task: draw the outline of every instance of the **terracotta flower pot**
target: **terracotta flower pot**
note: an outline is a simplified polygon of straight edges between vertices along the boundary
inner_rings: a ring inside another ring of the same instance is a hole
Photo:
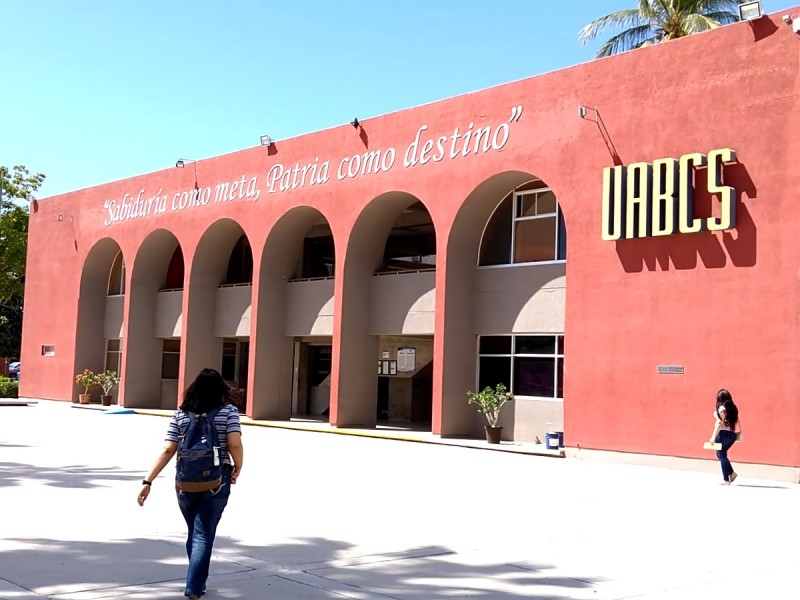
[[[491,427],[487,425],[485,428],[486,435],[486,439],[489,444],[498,444],[500,443],[503,427]]]
[[[89,394],[79,394],[79,403],[82,404],[89,404],[91,399],[91,395]]]

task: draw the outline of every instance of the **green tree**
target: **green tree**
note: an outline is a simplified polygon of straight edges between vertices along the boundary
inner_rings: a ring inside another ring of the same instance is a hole
[[[603,57],[648,45],[683,37],[735,22],[739,20],[738,8],[739,0],[638,0],[638,8],[618,11],[592,21],[580,31],[579,38],[585,44],[610,29],[621,31],[607,40],[596,53],[596,57]]]
[[[11,169],[0,165],[0,333],[0,356],[18,357],[21,335],[22,305],[26,259],[28,228],[28,210],[18,202],[26,199],[39,188],[46,177],[40,173],[31,174],[27,168],[18,164]]]

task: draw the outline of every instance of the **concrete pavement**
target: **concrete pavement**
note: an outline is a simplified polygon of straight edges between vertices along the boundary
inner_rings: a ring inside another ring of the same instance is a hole
[[[725,596],[756,597],[773,593],[791,597],[800,558],[793,550],[800,528],[796,515],[800,486],[740,477],[732,487],[719,485],[720,475],[493,452],[478,452],[473,449],[248,426],[244,432],[246,464],[219,528],[207,598],[355,599],[362,600],[456,598],[515,599],[528,598],[611,599],[638,598],[669,600]],[[8,600],[181,598],[185,571],[184,526],[174,499],[171,464],[157,481],[144,509],[135,504],[140,481],[160,449],[167,423],[161,416],[105,415],[45,401],[34,407],[0,407],[0,488],[3,519],[0,525],[0,598]]]

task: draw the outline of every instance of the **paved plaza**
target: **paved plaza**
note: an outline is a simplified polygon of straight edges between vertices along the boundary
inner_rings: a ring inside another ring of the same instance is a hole
[[[795,543],[800,537],[800,486],[742,477],[731,487],[721,486],[720,475],[483,451],[466,448],[247,426],[244,430],[245,466],[219,527],[207,598],[405,600],[445,598],[518,599],[676,599],[793,597],[800,562]],[[145,507],[135,504],[140,481],[160,449],[168,421],[164,417],[79,410],[65,404],[43,402],[31,407],[0,407],[0,489],[3,518],[0,527],[0,598],[7,600],[172,599],[181,599],[185,572],[184,525],[174,498],[172,463],[156,481]]]

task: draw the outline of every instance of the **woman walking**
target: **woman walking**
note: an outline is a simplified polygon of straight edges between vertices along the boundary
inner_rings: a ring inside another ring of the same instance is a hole
[[[215,429],[217,444],[209,454],[209,465],[221,466],[220,478],[207,483],[176,481],[178,503],[188,528],[186,547],[189,563],[184,594],[191,600],[198,600],[205,592],[213,544],[217,526],[229,499],[230,485],[236,483],[243,464],[243,451],[238,409],[230,402],[230,389],[218,371],[211,369],[204,369],[186,390],[180,408],[173,416],[168,428],[165,446],[144,480],[137,500],[141,507],[148,497],[154,480],[177,452],[180,446],[192,432],[188,430],[201,420],[207,417]],[[192,488],[205,488],[205,491],[186,491]],[[199,442],[208,443],[205,435]],[[194,447],[191,452],[198,453]]]
[[[710,441],[721,445],[721,449],[717,450],[716,454],[721,466],[723,478],[726,484],[733,483],[737,476],[728,457],[728,452],[735,442],[741,432],[738,409],[734,403],[730,392],[726,389],[721,389],[717,394],[715,414],[715,425]]]

